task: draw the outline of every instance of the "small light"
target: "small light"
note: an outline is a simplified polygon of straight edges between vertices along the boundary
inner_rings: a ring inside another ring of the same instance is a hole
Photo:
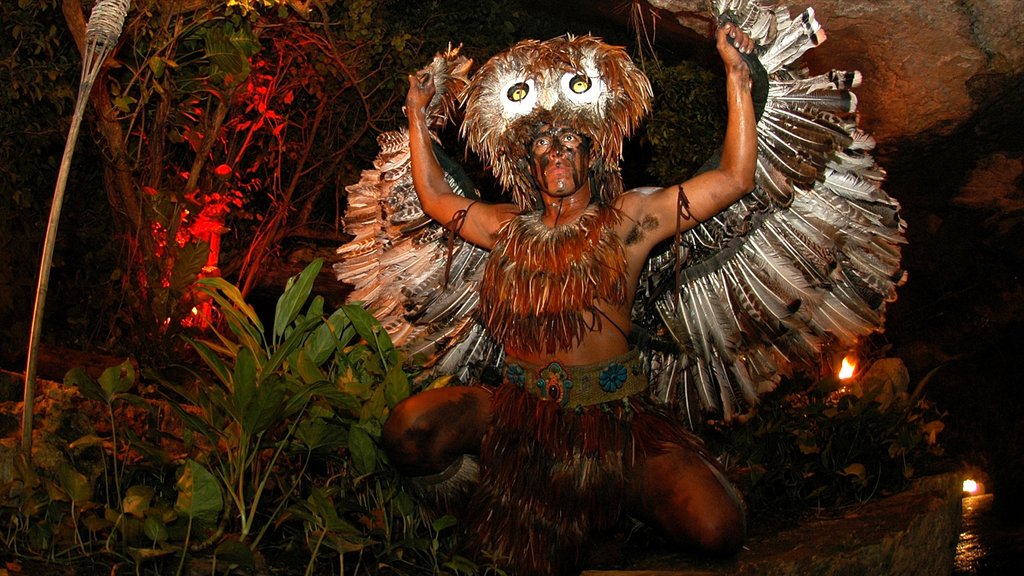
[[[975,494],[978,490],[978,485],[976,481],[972,479],[965,479],[963,482],[963,492],[971,494]]]
[[[191,311],[192,315],[198,315],[199,313],[199,309],[196,307],[192,307]]]
[[[841,380],[847,380],[853,377],[856,367],[856,362],[852,358],[852,356],[848,356],[843,358],[841,367],[838,374],[838,378]]]

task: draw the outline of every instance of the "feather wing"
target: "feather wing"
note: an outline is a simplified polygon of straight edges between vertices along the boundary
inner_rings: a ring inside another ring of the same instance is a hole
[[[713,0],[716,18],[727,18],[743,27],[759,44],[758,59],[767,74],[767,99],[758,121],[758,154],[755,192],[683,235],[680,251],[684,264],[681,285],[675,286],[675,258],[669,245],[650,256],[633,314],[636,323],[654,334],[667,334],[678,346],[676,352],[650,346],[645,352],[652,365],[653,392],[659,400],[675,404],[692,423],[699,414],[718,413],[728,421],[757,405],[759,395],[773,388],[782,376],[799,369],[815,367],[834,348],[847,348],[883,326],[886,304],[896,298],[895,290],[906,278],[899,264],[906,226],[899,216],[899,204],[882,189],[885,174],[869,154],[875,141],[857,127],[855,95],[849,90],[861,82],[860,73],[839,71],[813,76],[794,65],[800,56],[826,39],[810,8],[793,18],[784,7],[767,8],[756,0]]]
[[[354,238],[336,251],[343,257],[334,267],[337,279],[352,286],[351,300],[364,303],[388,332],[396,346],[404,350],[409,358],[416,358],[435,373],[467,378],[471,367],[497,364],[502,352],[473,317],[478,299],[477,287],[488,253],[458,238],[450,238],[447,230],[424,214],[412,182],[408,131],[403,128],[378,135],[380,150],[372,168],[364,169],[358,182],[346,188],[349,202],[344,219],[345,230]],[[450,120],[466,87],[470,61],[451,50],[435,57],[428,67],[438,91],[428,108],[432,128],[439,129]],[[478,195],[460,167],[447,157],[435,141],[435,152],[445,171],[446,180],[455,192],[471,198]]]

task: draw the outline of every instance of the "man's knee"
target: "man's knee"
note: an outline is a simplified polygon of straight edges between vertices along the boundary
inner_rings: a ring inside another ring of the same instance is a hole
[[[399,402],[392,410],[382,429],[382,441],[391,461],[401,473],[408,475],[431,475],[445,470],[455,459],[464,454],[478,452],[479,444],[489,419],[488,394],[481,389],[470,387],[452,387],[425,391]]]
[[[741,548],[746,536],[746,526],[744,512],[740,507],[727,505],[711,510],[706,510],[703,515],[693,519],[696,525],[691,535],[694,544],[704,553],[720,556],[728,556],[737,553]]]
[[[436,472],[433,470],[426,470],[429,466],[428,446],[431,442],[430,438],[434,433],[424,418],[424,407],[415,395],[398,403],[391,411],[382,428],[382,442],[392,464],[401,472],[408,475],[421,475]]]
[[[684,548],[696,548],[707,554],[728,555],[737,553],[746,537],[746,523],[744,507],[740,495],[715,465],[696,452],[681,447],[649,459],[640,466],[631,483],[633,505],[641,516],[655,523],[671,541]]]

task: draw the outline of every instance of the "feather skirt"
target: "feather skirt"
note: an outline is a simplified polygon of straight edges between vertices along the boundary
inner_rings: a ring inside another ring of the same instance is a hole
[[[493,399],[494,421],[481,450],[481,483],[468,508],[467,525],[470,548],[518,576],[570,574],[576,572],[585,558],[586,546],[593,536],[612,529],[622,515],[626,500],[626,478],[630,465],[637,459],[660,452],[669,444],[681,444],[702,452],[700,442],[657,406],[647,404],[642,393],[618,402],[563,411],[557,403],[540,398],[514,385],[502,385]]]

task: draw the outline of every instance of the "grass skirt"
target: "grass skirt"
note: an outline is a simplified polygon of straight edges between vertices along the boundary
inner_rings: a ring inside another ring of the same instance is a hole
[[[564,410],[556,403],[533,395],[516,386],[506,384],[495,391],[493,426],[484,439],[481,454],[481,482],[470,503],[466,522],[471,546],[517,576],[568,574],[576,571],[585,557],[585,546],[592,537],[613,527],[623,514],[626,500],[626,480],[630,465],[647,455],[662,452],[668,444],[684,445],[703,453],[699,440],[685,430],[661,408],[646,401],[643,393],[611,403]]]

